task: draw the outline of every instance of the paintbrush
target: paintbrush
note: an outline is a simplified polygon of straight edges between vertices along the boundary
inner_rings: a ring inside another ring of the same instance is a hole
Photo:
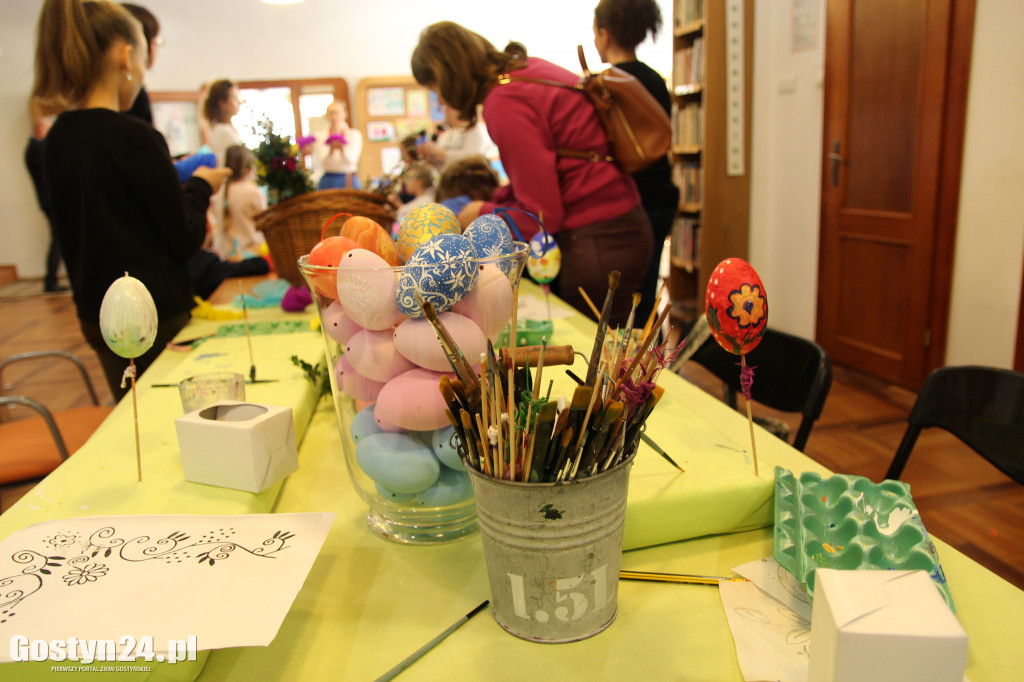
[[[554,434],[554,427],[557,415],[557,402],[549,401],[540,406],[535,424],[529,459],[524,466],[524,476],[527,476],[527,480],[541,481],[544,477],[545,456]]]
[[[598,327],[590,359],[585,384],[592,387],[596,380],[598,365],[603,347],[605,335],[607,331],[608,323],[615,292],[618,286],[621,276],[620,271],[614,270],[609,275],[609,286],[598,323]]]
[[[631,376],[636,367],[647,353],[650,345],[653,341],[662,325],[670,312],[671,308],[667,306],[659,317],[657,322],[648,332],[636,353],[627,370],[618,377],[611,394],[616,395],[623,381]]]
[[[595,423],[591,430],[591,434],[588,440],[588,447],[581,462],[580,467],[583,471],[593,473],[597,466],[601,454],[605,449],[614,427],[623,417],[624,406],[622,402],[611,400],[606,407],[599,422]]]
[[[586,293],[582,286],[578,286],[578,291],[584,300],[587,305],[593,313],[595,320],[599,319],[601,315],[596,306]]]
[[[685,470],[681,467],[653,440],[642,431],[639,438],[663,458],[680,471],[685,473]]]
[[[479,379],[468,361],[464,356],[455,341],[438,317],[432,304],[428,301],[424,300],[418,292],[414,292],[418,302],[433,330],[453,370],[464,386],[468,402],[464,406],[472,411],[478,409],[480,394],[480,386]]]
[[[727,577],[646,572],[622,570],[618,577],[623,580],[650,581],[689,584],[717,585],[723,582],[749,582],[746,578],[738,577]]]
[[[557,403],[557,411],[553,430],[549,442],[547,450],[543,459],[543,474],[541,478],[542,481],[550,481],[557,471],[559,451],[559,444],[566,428],[568,424],[569,411],[564,397],[559,396]]]

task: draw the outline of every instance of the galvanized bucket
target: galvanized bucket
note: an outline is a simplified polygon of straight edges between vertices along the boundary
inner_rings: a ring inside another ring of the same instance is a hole
[[[632,457],[615,468],[592,477],[565,483],[520,483],[495,479],[470,468],[489,580],[494,617],[501,627],[515,636],[535,642],[558,643],[577,641],[597,634],[609,626],[616,616],[618,579],[629,476]]]

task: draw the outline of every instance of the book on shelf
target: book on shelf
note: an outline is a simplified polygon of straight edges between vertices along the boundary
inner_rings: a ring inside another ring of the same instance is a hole
[[[676,218],[671,237],[672,254],[675,264],[688,272],[692,272],[699,261],[699,235],[700,221],[695,218],[680,216]]]
[[[701,189],[701,168],[696,162],[679,162],[674,165],[673,172],[673,181],[680,190],[680,203],[684,205],[700,205],[702,196]]]
[[[686,102],[677,108],[675,120],[674,143],[683,146],[700,146],[703,142],[703,109],[698,102]]]
[[[673,72],[674,76],[673,80],[675,86],[680,87],[700,85],[703,81],[703,41],[702,37],[695,37],[691,44],[674,52]]]
[[[702,19],[704,15],[704,0],[674,0],[674,10],[673,14],[676,26],[682,26]]]

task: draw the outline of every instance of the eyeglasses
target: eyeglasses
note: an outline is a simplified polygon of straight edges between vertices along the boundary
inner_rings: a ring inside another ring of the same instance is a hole
[[[157,36],[152,40],[152,44],[156,46],[162,46],[166,43],[165,42],[164,38],[161,36]]]

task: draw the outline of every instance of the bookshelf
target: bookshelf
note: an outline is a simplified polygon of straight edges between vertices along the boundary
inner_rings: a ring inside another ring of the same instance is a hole
[[[675,0],[673,28],[673,177],[680,190],[680,204],[672,234],[668,286],[672,304],[672,317],[678,322],[689,322],[702,312],[707,279],[714,266],[727,257],[747,258],[749,214],[750,105],[752,92],[753,0]]]

